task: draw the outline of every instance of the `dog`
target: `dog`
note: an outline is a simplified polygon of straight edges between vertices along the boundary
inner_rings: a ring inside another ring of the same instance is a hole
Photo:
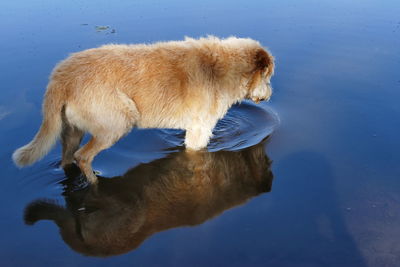
[[[272,93],[270,79],[274,72],[274,58],[260,43],[252,39],[231,37],[225,39],[210,36],[199,39],[186,38],[182,41],[161,42],[148,45],[143,44],[133,45],[107,45],[74,53],[56,66],[51,75],[44,98],[43,107],[43,122],[38,132],[32,141],[14,152],[13,159],[17,166],[30,165],[45,155],[60,136],[63,149],[61,166],[65,167],[75,161],[92,185],[98,181],[90,165],[94,157],[101,151],[111,146],[134,127],[147,128],[174,128],[186,130],[185,145],[188,150],[199,150],[206,147],[212,135],[212,131],[218,120],[222,118],[233,104],[245,99],[250,99],[256,102],[269,99]],[[82,138],[87,131],[92,136],[88,143],[79,148]]]
[[[52,200],[36,200],[27,205],[24,216],[25,223],[31,225],[41,220],[50,220],[57,224],[63,239],[72,249],[85,255],[104,257],[126,253],[138,247],[153,234],[177,227],[198,225],[221,214],[226,210],[242,205],[255,196],[271,191],[273,179],[270,160],[264,150],[265,141],[240,151],[226,151],[210,152],[202,151],[191,153],[183,151],[172,153],[167,157],[136,166],[123,175],[111,179],[99,177],[96,187],[87,187],[83,190],[75,190],[75,183],[81,171],[74,165],[70,165],[66,170],[65,190],[63,194],[66,203],[65,207]]]

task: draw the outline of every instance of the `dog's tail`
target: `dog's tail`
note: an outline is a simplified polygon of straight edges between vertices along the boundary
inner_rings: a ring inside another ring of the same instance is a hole
[[[60,135],[62,128],[62,119],[61,114],[64,104],[64,90],[50,83],[46,92],[42,108],[43,118],[42,124],[38,132],[31,142],[15,151],[12,156],[13,160],[17,166],[21,167],[32,164],[43,157],[52,147]]]

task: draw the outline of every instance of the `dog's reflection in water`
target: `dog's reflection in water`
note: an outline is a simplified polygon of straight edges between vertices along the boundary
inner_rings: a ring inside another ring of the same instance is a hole
[[[272,174],[270,170],[270,162],[265,154],[263,143],[243,150],[235,152],[222,151],[213,153],[207,152],[192,152],[184,151],[175,153],[166,158],[159,159],[147,164],[142,164],[130,170],[122,176],[111,178],[100,178],[97,187],[90,187],[77,191],[67,189],[64,193],[66,199],[67,207],[62,207],[49,200],[38,200],[29,204],[25,211],[25,222],[30,225],[41,219],[54,221],[58,225],[63,239],[71,248],[83,254],[95,256],[107,256],[125,253],[136,248],[147,238],[153,234],[170,228],[200,224],[230,208],[242,204],[247,200],[261,193],[270,191],[272,183]],[[71,181],[76,178],[70,177]]]

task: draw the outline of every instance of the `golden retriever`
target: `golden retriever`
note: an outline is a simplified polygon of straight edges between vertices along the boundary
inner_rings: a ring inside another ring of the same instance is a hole
[[[57,65],[52,73],[43,102],[43,122],[37,134],[30,143],[16,150],[13,155],[14,162],[19,166],[29,165],[44,156],[60,136],[63,148],[61,165],[64,167],[75,160],[89,181],[93,184],[98,180],[91,167],[92,159],[101,151],[111,146],[134,127],[151,128],[176,128],[186,130],[185,143],[187,149],[198,150],[206,147],[218,120],[223,117],[232,104],[247,98],[257,102],[271,98],[270,80],[274,70],[274,60],[270,53],[255,40],[232,37],[225,39],[210,36],[206,38],[195,39],[187,38],[183,41],[162,42],[148,45],[108,45],[75,53]],[[88,143],[79,149],[80,141],[86,131],[92,136]]]

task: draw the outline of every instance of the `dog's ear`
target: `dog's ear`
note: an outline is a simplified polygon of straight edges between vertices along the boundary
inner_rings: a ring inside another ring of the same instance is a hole
[[[253,57],[253,63],[252,61],[253,67],[251,73],[251,77],[248,83],[248,87],[249,91],[253,90],[261,81],[264,73],[265,74],[269,76],[273,75],[274,67],[274,60],[272,56],[265,50],[261,48],[254,50]]]
[[[259,71],[264,72],[268,70],[268,74],[273,71],[274,61],[273,57],[266,51],[265,50],[260,48],[256,50],[254,56],[253,60],[254,64],[254,71]]]

